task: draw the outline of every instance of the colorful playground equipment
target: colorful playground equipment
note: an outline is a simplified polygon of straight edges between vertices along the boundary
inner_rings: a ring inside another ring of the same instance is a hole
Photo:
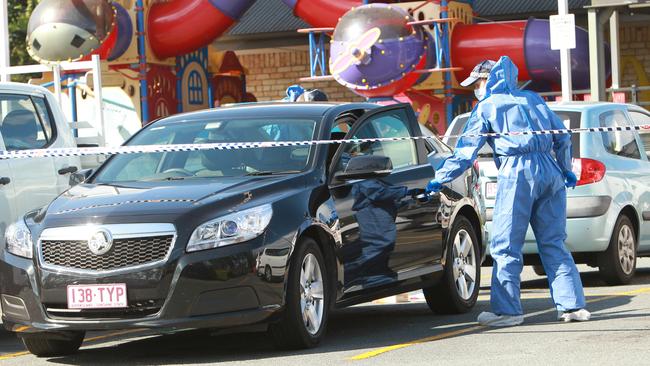
[[[492,22],[474,24],[472,0],[447,1],[443,0],[397,3],[388,5],[358,0],[337,1],[334,7],[329,0],[284,0],[298,16],[316,28],[300,30],[309,34],[312,62],[311,75],[303,80],[321,80],[333,78],[358,94],[379,100],[387,98],[410,102],[419,110],[421,121],[442,133],[454,114],[467,110],[474,98],[456,82],[464,79],[475,65],[486,58],[496,60],[503,55],[509,55],[519,68],[519,78],[527,88],[545,91],[560,90],[560,51],[552,51],[550,45],[550,25],[548,21],[533,18],[522,21]],[[578,89],[587,89],[589,80],[588,33],[583,28],[575,28],[577,48],[571,51],[573,84]],[[322,46],[326,41],[322,39],[324,34],[332,34],[329,71],[319,62],[327,51]]]
[[[105,113],[111,113],[111,120],[124,120],[124,127],[130,131],[152,120],[179,112],[202,109],[221,104],[256,100],[253,95],[246,92],[244,70],[233,52],[208,52],[208,45],[238,20],[254,1],[250,0],[181,0],[163,1],[141,0],[42,0],[31,15],[28,27],[28,51],[35,60],[44,64],[89,59],[90,55],[98,54],[104,62],[103,79]],[[85,99],[93,96],[91,88],[85,86],[77,80],[83,75],[70,70],[61,77],[68,87],[68,98],[73,101],[73,119],[84,120],[84,116],[93,116]]]
[[[473,103],[472,94],[459,86],[457,81],[465,77],[476,63],[484,59],[495,59],[504,54],[510,56],[518,66],[521,80],[537,90],[554,90],[560,86],[559,51],[550,50],[549,22],[545,20],[531,19],[523,21],[474,24],[473,0],[436,0],[405,2],[391,4],[359,0],[283,0],[295,14],[313,27],[301,31],[309,34],[311,74],[303,80],[334,79],[358,94],[378,102],[390,100],[409,101],[420,112],[420,120],[442,133],[454,114],[465,110]],[[233,52],[208,52],[208,45],[237,21],[256,0],[42,0],[31,16],[28,29],[28,51],[38,61],[44,63],[86,59],[92,54],[99,55],[108,67],[101,73],[109,90],[105,97],[115,96],[120,105],[131,108],[143,123],[171,114],[210,107],[232,102],[254,101],[255,97],[245,91],[245,72]],[[573,81],[575,88],[583,88],[588,78],[587,32],[576,27],[578,49],[572,51]],[[64,76],[74,81],[75,73],[69,73]]]

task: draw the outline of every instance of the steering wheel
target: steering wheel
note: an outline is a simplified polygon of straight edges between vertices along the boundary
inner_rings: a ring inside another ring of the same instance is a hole
[[[162,172],[163,174],[172,173],[178,173],[185,177],[194,176],[194,172],[193,174],[191,171],[181,168],[170,168],[172,169],[168,169]]]

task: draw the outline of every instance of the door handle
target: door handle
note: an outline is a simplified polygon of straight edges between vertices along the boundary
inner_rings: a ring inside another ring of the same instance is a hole
[[[62,168],[58,170],[58,174],[60,175],[64,175],[70,173],[74,173],[78,171],[78,168],[75,166],[70,166],[68,167]]]
[[[11,181],[12,180],[8,177],[0,177],[0,185],[6,185],[10,183]]]

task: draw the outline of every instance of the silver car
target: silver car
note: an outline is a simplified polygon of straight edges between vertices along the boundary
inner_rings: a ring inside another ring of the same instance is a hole
[[[579,179],[576,189],[568,189],[567,210],[567,246],[574,256],[577,263],[585,263],[593,267],[598,267],[603,280],[612,285],[628,283],[634,275],[637,256],[650,256],[650,132],[618,131],[584,133],[572,135],[573,155],[573,170]],[[550,104],[551,109],[560,117],[568,128],[607,127],[638,125],[650,125],[650,112],[640,107],[627,104],[580,102]],[[494,162],[491,148],[486,144],[480,151],[478,156],[481,190],[486,208],[487,230],[491,232],[492,216],[496,193],[498,171]],[[543,274],[534,234],[529,227],[524,248],[524,263],[534,265],[537,274]],[[450,126],[443,141],[454,147],[458,139],[452,136],[463,133],[469,114],[457,116]]]

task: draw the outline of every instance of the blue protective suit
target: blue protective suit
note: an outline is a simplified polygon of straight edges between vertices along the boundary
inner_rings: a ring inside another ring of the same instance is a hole
[[[552,297],[558,310],[569,311],[584,308],[585,302],[581,280],[572,256],[563,244],[566,238],[566,191],[563,178],[571,169],[571,141],[568,133],[559,135],[509,136],[495,138],[477,137],[460,137],[454,153],[436,172],[436,180],[445,183],[453,180],[470,167],[480,149],[486,142],[493,148],[496,163],[499,169],[496,201],[494,211],[490,251],[494,262],[491,289],[491,304],[493,312],[500,315],[523,315],[520,299],[520,275],[523,268],[522,248],[529,223],[534,231],[541,259],[548,278]],[[465,130],[465,134],[558,129],[565,128],[562,122],[536,93],[517,89],[517,68],[508,57],[502,57],[493,68],[488,78],[486,97],[476,106],[469,119]],[[550,154],[555,151],[555,158]]]

